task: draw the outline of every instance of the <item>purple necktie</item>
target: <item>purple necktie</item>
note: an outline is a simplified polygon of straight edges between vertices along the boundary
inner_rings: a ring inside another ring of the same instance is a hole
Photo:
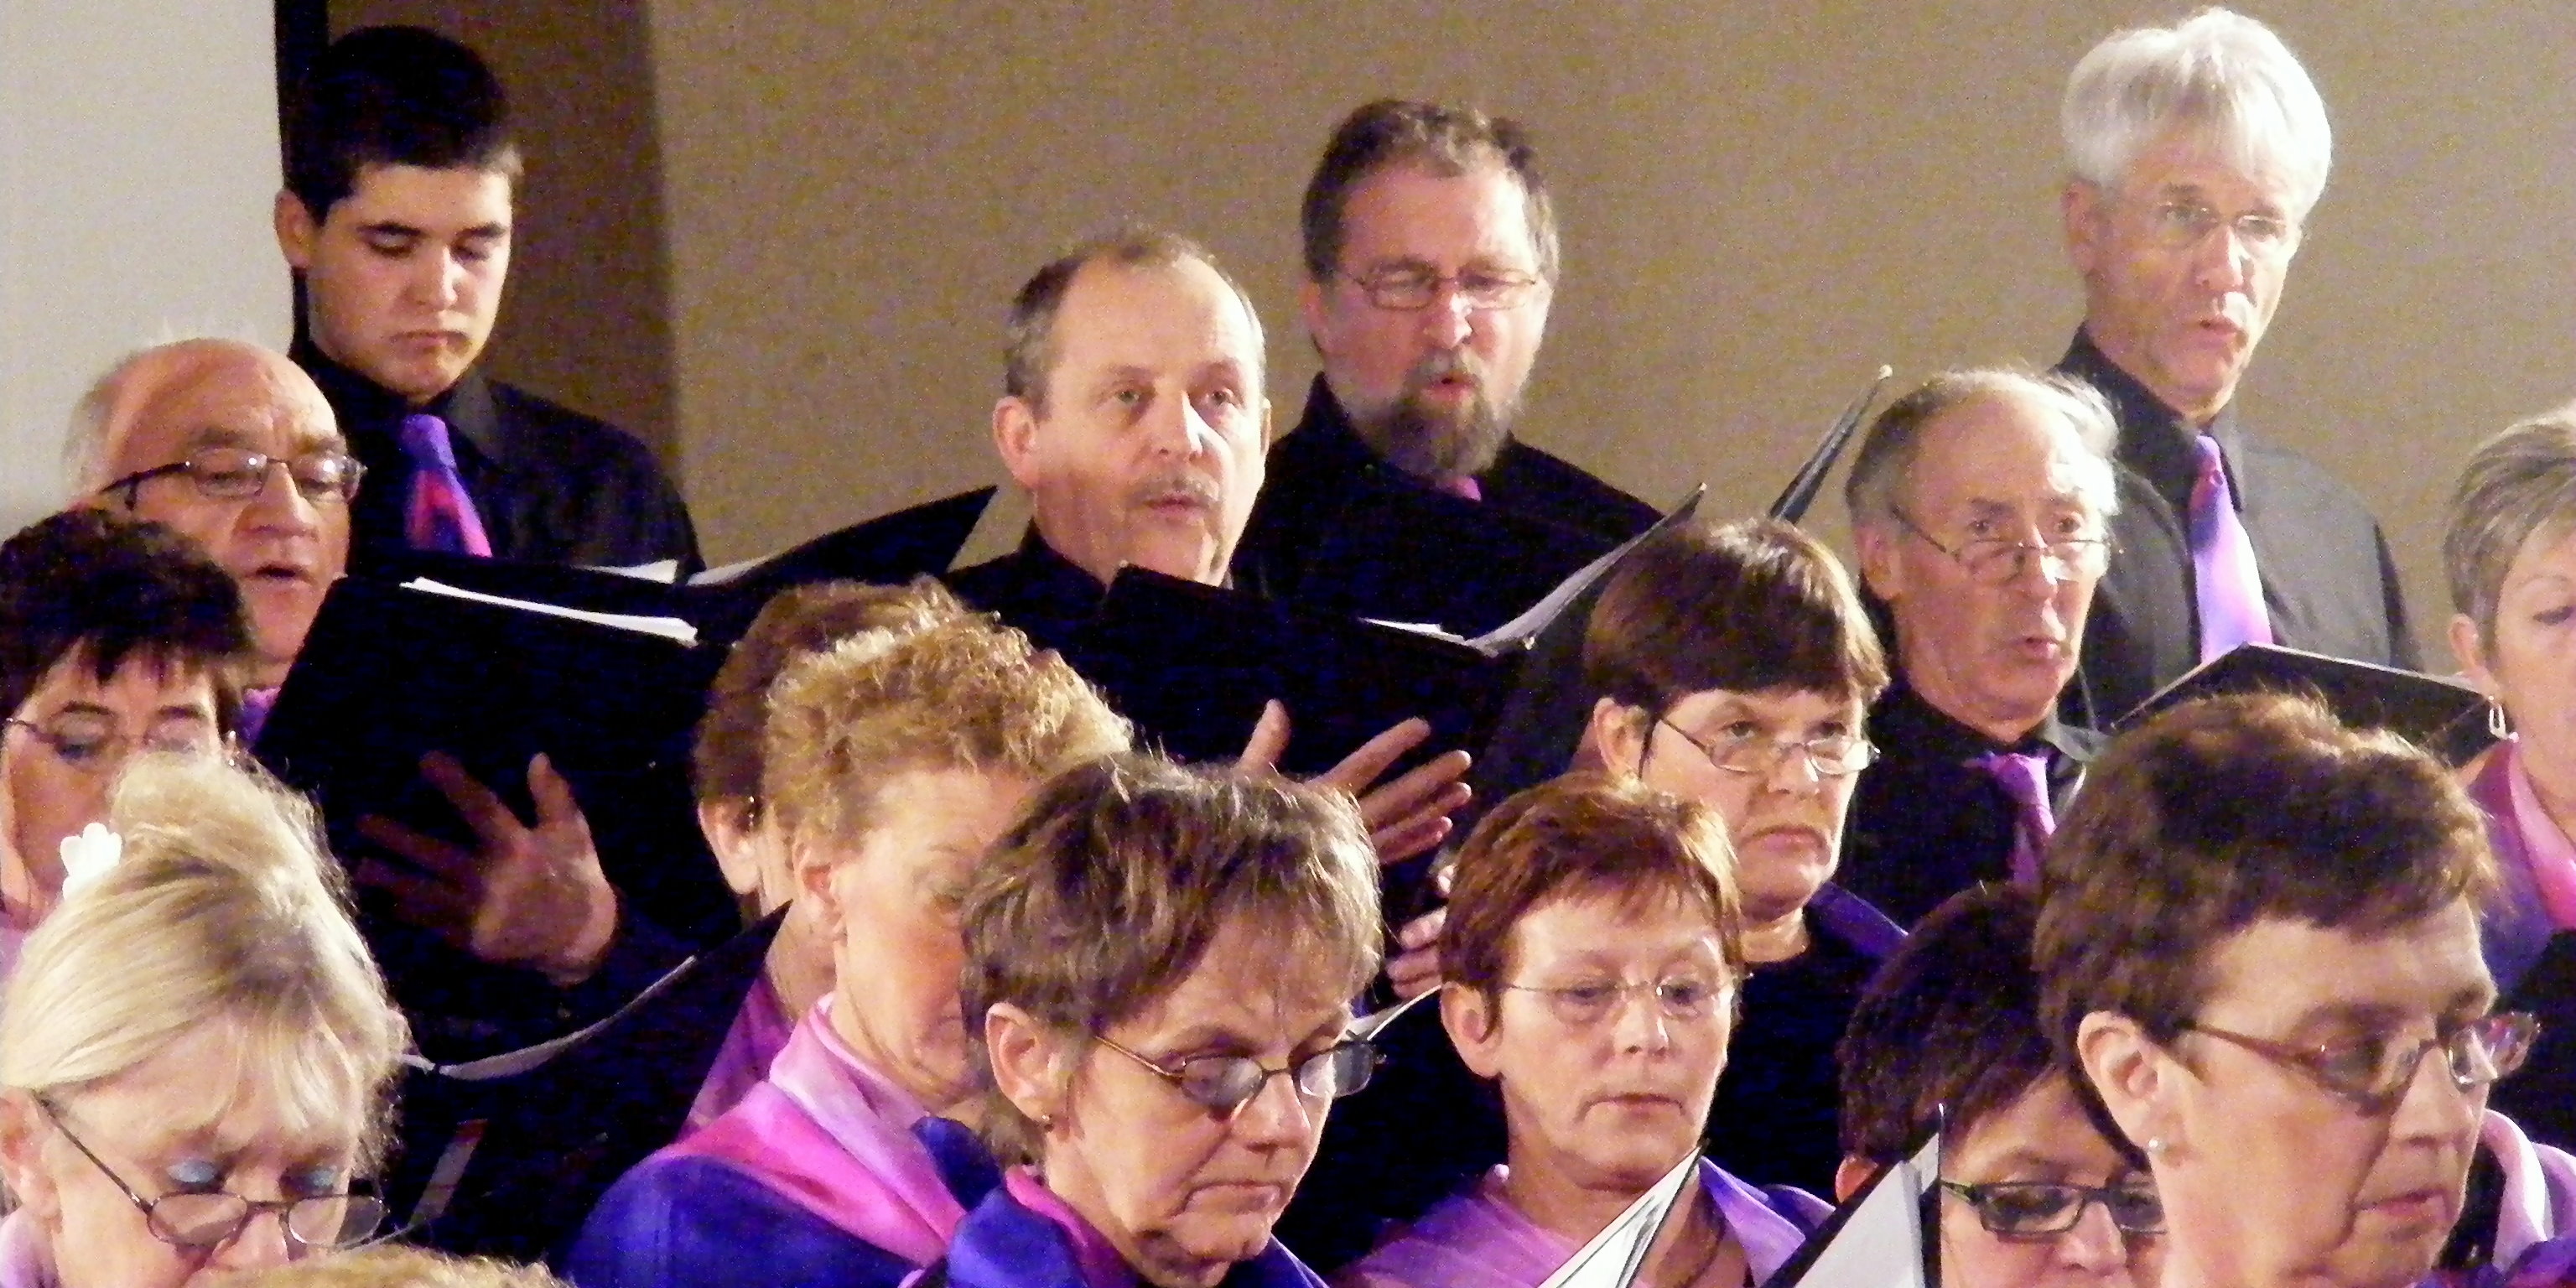
[[[448,425],[438,417],[424,414],[405,417],[400,430],[401,443],[414,468],[407,514],[406,539],[415,550],[488,557],[492,553],[488,538],[457,469]]]
[[[2247,642],[2269,644],[2273,640],[2252,545],[2240,520],[2218,442],[2205,433],[2196,438],[2201,467],[2191,495],[2189,528],[2200,629],[2200,659],[2204,664]]]
[[[2037,888],[2041,856],[2055,825],[2048,792],[2046,759],[2040,754],[1998,753],[1978,757],[1968,763],[1992,776],[2016,806],[2015,841],[2011,857],[2011,878],[2015,884],[2027,889]]]

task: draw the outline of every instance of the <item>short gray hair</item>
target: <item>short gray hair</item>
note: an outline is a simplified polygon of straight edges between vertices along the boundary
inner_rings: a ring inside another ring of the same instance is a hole
[[[2080,60],[2069,79],[2060,119],[2073,175],[2104,189],[2116,188],[2137,153],[2175,127],[2195,130],[2217,155],[2248,175],[2275,168],[2291,187],[2290,217],[2303,220],[2324,190],[2331,162],[2332,136],[2324,104],[2304,68],[2265,24],[2221,7],[2210,7],[2177,26],[2128,29],[2104,39]]]
[[[2112,463],[2118,437],[2117,422],[2105,398],[2091,384],[2072,376],[2000,367],[1956,370],[1937,374],[1881,412],[1858,449],[1843,492],[1852,524],[1859,529],[1895,520],[1899,493],[1906,488],[1918,455],[1922,429],[1941,414],[1975,399],[2016,396],[2030,398],[2063,417],[2087,452],[2086,468],[2079,483],[2080,493],[2105,519],[2118,511],[2118,496]]]
[[[2484,647],[2492,645],[2503,583],[2516,556],[2533,537],[2545,531],[2564,532],[2576,523],[2576,402],[2516,424],[2482,444],[2471,456],[2451,497],[2446,516],[2442,550],[2453,609],[2473,619]]]
[[[1254,368],[1249,374],[1252,391],[1262,391],[1266,377],[1266,336],[1252,298],[1207,248],[1190,238],[1148,226],[1128,224],[1086,238],[1038,270],[1016,293],[1006,323],[1005,392],[1041,414],[1045,411],[1048,380],[1056,360],[1054,329],[1058,314],[1075,278],[1084,267],[1099,261],[1126,268],[1168,268],[1189,260],[1204,264],[1229,287],[1242,308],[1252,336]]]

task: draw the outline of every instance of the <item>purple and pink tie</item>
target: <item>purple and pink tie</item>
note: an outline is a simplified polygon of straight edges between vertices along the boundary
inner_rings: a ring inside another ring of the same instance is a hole
[[[406,539],[415,550],[488,557],[492,554],[488,537],[457,469],[449,428],[438,416],[414,415],[404,418],[400,433],[401,443],[414,469],[406,519]]]

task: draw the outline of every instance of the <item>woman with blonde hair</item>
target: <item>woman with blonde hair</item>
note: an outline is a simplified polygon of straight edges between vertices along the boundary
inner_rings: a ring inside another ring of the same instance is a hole
[[[961,949],[953,896],[1040,781],[1064,767],[1126,746],[1127,727],[1067,664],[925,582],[880,607],[901,628],[863,631],[789,663],[767,692],[760,774],[762,809],[830,953],[832,988],[802,1017],[760,1081],[730,1110],[621,1178],[591,1214],[563,1267],[584,1288],[832,1283],[887,1288],[939,1254],[965,1212],[998,1176],[960,1119],[973,1117],[966,1036],[958,1008]]]
[[[29,940],[0,1010],[0,1172],[17,1207],[0,1226],[0,1286],[23,1288],[178,1288],[272,1265],[366,1238],[384,1214],[380,1203],[355,1188],[385,1144],[388,1095],[409,1037],[353,924],[310,806],[264,776],[208,757],[152,755],[129,764],[109,801],[108,828],[81,845],[61,906]]]

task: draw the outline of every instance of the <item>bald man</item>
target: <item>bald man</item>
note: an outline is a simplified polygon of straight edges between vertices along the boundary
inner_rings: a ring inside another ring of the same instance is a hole
[[[299,653],[331,584],[344,573],[350,545],[350,507],[362,478],[321,392],[301,368],[280,354],[236,340],[195,339],[144,350],[118,363],[92,387],[75,412],[70,441],[76,504],[118,509],[164,524],[199,542],[240,585],[259,660],[252,703],[260,714]],[[528,786],[539,811],[532,827],[446,757],[431,757],[423,771],[477,834],[471,850],[377,818],[361,822],[367,837],[408,861],[408,868],[373,858],[356,866],[355,880],[390,894],[400,914],[488,964],[539,971],[561,989],[594,982],[598,1005],[613,1001],[676,957],[673,945],[618,933],[627,927],[568,783],[545,764],[531,765]],[[245,736],[255,738],[254,714],[245,709]]]
[[[349,506],[362,474],[337,429],[331,408],[311,378],[283,355],[237,341],[206,339],[160,346],[123,360],[95,385],[76,410],[72,431],[75,503],[123,510],[162,523],[197,541],[240,584],[259,659],[252,687],[273,691],[295,658],[330,586],[345,569],[349,542]]]

